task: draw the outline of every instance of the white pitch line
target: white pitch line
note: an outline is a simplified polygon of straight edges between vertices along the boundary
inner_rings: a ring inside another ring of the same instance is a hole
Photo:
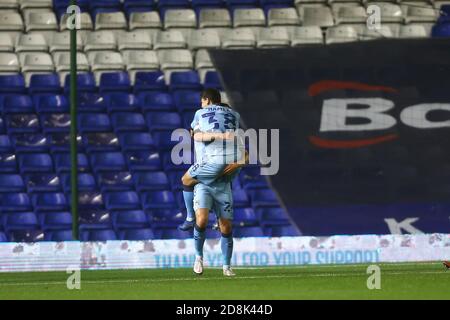
[[[285,275],[250,276],[237,276],[232,278],[224,277],[214,277],[202,278],[202,276],[195,276],[188,278],[175,278],[153,279],[135,279],[113,280],[99,280],[95,281],[89,280],[81,280],[82,284],[103,284],[126,283],[152,283],[176,281],[206,281],[229,280],[236,279],[234,280],[257,279],[262,279],[293,278],[323,277],[344,277],[355,276],[366,277],[366,273],[348,273],[344,274],[338,273],[322,273],[320,274]],[[0,283],[0,287],[15,286],[32,286],[55,285],[66,284],[66,281],[55,281],[53,282],[22,282]],[[422,272],[409,272],[407,273],[422,274],[434,274],[443,273],[443,271],[424,271]],[[389,272],[388,275],[405,275],[405,272]]]

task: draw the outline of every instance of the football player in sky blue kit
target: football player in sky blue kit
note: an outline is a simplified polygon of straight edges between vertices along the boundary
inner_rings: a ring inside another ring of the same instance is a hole
[[[243,165],[235,162],[243,156],[235,147],[235,143],[234,130],[238,129],[240,117],[238,113],[233,110],[226,105],[221,104],[220,91],[213,89],[205,89],[202,93],[201,100],[202,108],[196,112],[191,127],[193,131],[195,154],[196,160],[182,178],[183,190],[183,196],[187,211],[187,216],[186,220],[178,229],[186,231],[194,227],[195,221],[195,214],[193,206],[193,195],[194,186],[199,182],[209,185],[220,176],[223,174],[230,174]]]

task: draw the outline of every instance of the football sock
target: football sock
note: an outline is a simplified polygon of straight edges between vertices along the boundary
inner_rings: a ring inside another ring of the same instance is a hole
[[[223,265],[224,267],[228,267],[230,266],[233,249],[233,240],[232,233],[226,234],[222,233],[221,240],[221,248],[223,259]]]
[[[195,214],[193,204],[194,192],[193,194],[194,187],[186,186],[183,185],[183,194],[184,202],[186,207],[187,213],[186,219],[187,221],[191,221],[195,220]]]
[[[205,234],[205,228],[200,228],[196,223],[194,226],[194,244],[197,257],[198,256],[203,257],[203,248],[205,240],[206,235]]]

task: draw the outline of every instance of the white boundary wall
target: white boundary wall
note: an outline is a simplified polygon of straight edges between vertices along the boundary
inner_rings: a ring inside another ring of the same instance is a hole
[[[450,260],[450,234],[418,234],[414,235],[372,235],[316,237],[247,238],[235,239],[232,265],[237,266],[273,266],[319,264],[340,264]],[[164,268],[192,267],[195,256],[193,239],[183,240],[123,241],[93,242],[48,242],[26,243],[0,243],[0,272],[23,271],[65,271],[68,266],[84,269],[96,269],[100,270],[111,269]],[[205,245],[204,261],[206,266],[215,267],[221,266],[220,239],[207,239]]]

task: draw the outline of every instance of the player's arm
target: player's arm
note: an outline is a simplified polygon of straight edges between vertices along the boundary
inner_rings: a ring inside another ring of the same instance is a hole
[[[216,140],[230,140],[234,139],[234,133],[232,132],[227,132],[223,133],[219,132],[206,132],[198,131],[199,130],[195,131],[193,137],[195,141],[206,142],[208,142]]]
[[[245,149],[243,158],[239,161],[238,162],[227,165],[220,176],[228,175],[232,175],[236,170],[248,164],[249,160],[249,155],[247,149],[246,151]]]

